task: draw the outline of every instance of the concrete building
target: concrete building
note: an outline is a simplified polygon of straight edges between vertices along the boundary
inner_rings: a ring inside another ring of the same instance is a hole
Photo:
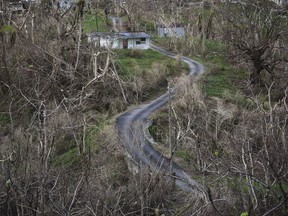
[[[88,42],[90,43],[94,42],[96,46],[104,47],[112,49],[149,49],[150,47],[150,40],[151,36],[148,34],[144,32],[93,32],[95,33],[90,33],[88,36]]]

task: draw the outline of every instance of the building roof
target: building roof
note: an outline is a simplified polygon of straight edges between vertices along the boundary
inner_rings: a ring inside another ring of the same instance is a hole
[[[110,38],[113,37],[122,39],[139,38],[149,38],[152,36],[144,32],[94,32],[89,34],[91,35],[89,36],[94,37]]]
[[[119,35],[120,33],[120,37],[125,39],[132,38],[149,38],[152,36],[144,32],[120,32]]]

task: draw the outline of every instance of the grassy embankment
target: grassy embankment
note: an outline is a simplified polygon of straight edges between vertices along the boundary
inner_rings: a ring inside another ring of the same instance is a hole
[[[164,72],[167,77],[179,76],[182,73],[188,71],[188,65],[175,59],[173,59],[153,50],[149,49],[147,50],[116,50],[117,56],[116,62],[119,68],[121,77],[125,80],[131,80],[133,77],[143,73],[151,73],[152,78],[155,75],[153,69],[158,65],[164,65]]]

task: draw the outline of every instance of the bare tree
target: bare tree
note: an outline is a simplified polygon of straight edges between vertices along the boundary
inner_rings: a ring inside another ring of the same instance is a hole
[[[287,165],[286,144],[287,131],[284,127],[287,117],[287,90],[284,91],[286,96],[276,103],[272,101],[272,91],[273,85],[267,87],[266,91],[268,99],[266,107],[264,103],[259,102],[256,97],[251,97],[255,104],[255,107],[248,110],[242,108],[240,109],[235,105],[227,103],[220,99],[212,98],[213,102],[205,104],[197,86],[194,83],[193,91],[187,89],[189,85],[182,87],[177,95],[173,108],[175,110],[176,116],[172,123],[177,129],[180,138],[178,141],[178,149],[187,152],[190,156],[188,164],[201,172],[209,184],[208,191],[208,195],[210,202],[197,209],[197,206],[190,206],[190,210],[197,213],[197,215],[207,215],[210,211],[214,212],[217,211],[219,215],[224,215],[228,214],[227,210],[238,214],[245,211],[249,214],[283,214],[287,209],[287,191],[284,190],[283,186],[287,181],[286,175]]]
[[[82,33],[82,22],[77,20],[83,20],[83,4],[76,13],[70,9],[66,11],[55,10],[48,7],[43,9],[40,5],[18,16],[6,16],[0,21],[1,61],[4,67],[0,67],[1,87],[0,95],[7,100],[1,102],[1,114],[9,116],[10,121],[5,131],[9,131],[8,135],[1,132],[0,140],[1,152],[0,156],[3,161],[3,169],[5,173],[5,178],[1,179],[1,213],[11,215],[48,215],[51,209],[61,215],[73,212],[78,204],[77,197],[82,196],[80,192],[83,187],[84,177],[73,176],[76,183],[72,185],[67,185],[67,191],[55,192],[56,188],[60,188],[64,186],[63,176],[55,171],[52,163],[62,150],[61,148],[68,150],[75,147],[77,160],[87,161],[90,153],[86,145],[86,135],[90,128],[90,115],[85,115],[90,109],[100,110],[105,108],[109,110],[112,103],[110,99],[116,95],[111,93],[116,85],[122,85],[121,79],[118,75],[113,60],[113,52],[102,50],[96,47],[83,46],[82,40],[86,38]],[[125,97],[125,88],[115,94],[119,94]],[[82,172],[86,175],[88,168],[83,166]],[[60,200],[65,197],[69,199],[62,202]],[[66,192],[73,190],[72,195]],[[56,201],[55,196],[62,198]],[[94,53],[99,53],[96,59]]]
[[[225,6],[226,8],[222,13],[224,18],[226,35],[224,38],[229,44],[236,48],[237,52],[237,58],[241,61],[248,61],[251,63],[252,69],[250,80],[252,84],[259,84],[261,81],[261,76],[264,71],[270,74],[272,82],[275,78],[275,73],[283,60],[285,50],[283,48],[284,39],[287,37],[287,17],[276,14],[267,2],[255,2],[247,1],[245,4]]]

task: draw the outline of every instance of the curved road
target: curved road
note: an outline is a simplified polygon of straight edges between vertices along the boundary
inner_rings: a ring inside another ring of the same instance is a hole
[[[132,110],[127,111],[116,119],[116,127],[121,141],[125,146],[129,154],[138,165],[141,166],[145,165],[156,171],[163,171],[167,173],[173,173],[173,176],[176,180],[176,184],[183,189],[198,194],[201,190],[202,186],[192,179],[189,176],[179,165],[167,158],[153,148],[151,141],[149,141],[145,135],[145,130],[149,126],[148,116],[165,105],[174,94],[176,90],[172,89],[169,97],[169,92],[168,92],[149,103]],[[203,65],[187,57],[182,57],[181,60],[187,63],[190,68],[189,76],[196,76],[204,72],[204,68]],[[152,44],[152,49],[170,57],[176,58],[176,55],[170,52],[164,50]]]

